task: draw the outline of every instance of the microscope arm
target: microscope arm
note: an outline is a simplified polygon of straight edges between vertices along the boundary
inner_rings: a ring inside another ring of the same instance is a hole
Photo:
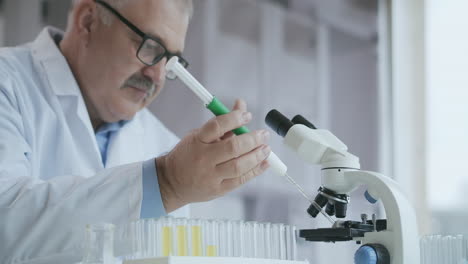
[[[377,243],[386,247],[393,258],[391,263],[419,263],[419,252],[418,229],[414,210],[396,182],[390,178],[374,172],[354,170],[327,170],[323,172],[322,181],[324,186],[340,193],[349,193],[353,191],[358,187],[362,185],[366,186],[369,193],[375,200],[381,200],[384,208],[387,219],[387,230],[379,232],[370,232],[366,233],[363,239],[359,239],[365,244]]]

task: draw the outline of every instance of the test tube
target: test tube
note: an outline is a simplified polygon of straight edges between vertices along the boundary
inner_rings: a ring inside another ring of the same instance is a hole
[[[257,252],[256,231],[257,227],[255,222],[249,221],[250,222],[245,222],[244,229],[244,240],[243,247],[244,257],[252,258],[256,258]]]
[[[452,251],[450,247],[451,246],[452,238],[451,236],[445,236],[447,237],[443,237],[442,242],[443,240],[443,248],[444,252],[443,256],[444,262],[442,263],[449,264],[453,263],[452,260]]]
[[[284,224],[273,224],[272,227],[272,248],[273,258],[276,259],[285,260],[286,258],[286,253],[285,232],[285,228]]]
[[[463,258],[464,259],[467,264],[468,262],[468,253],[467,255],[468,249],[468,238],[467,236],[463,236],[462,248],[462,252]]]
[[[219,233],[219,243],[218,256],[223,257],[232,257],[233,255],[232,242],[233,238],[232,229],[232,225],[231,221],[225,220],[219,220],[221,221],[217,221],[218,225]]]
[[[219,237],[218,224],[215,222],[217,221],[209,220],[205,222],[205,226],[204,230],[205,230],[206,237],[205,242],[206,240],[205,251],[205,256],[210,257],[214,257],[218,256],[219,241]]]
[[[256,253],[255,257],[258,258],[266,258],[266,253],[265,246],[266,242],[265,237],[265,227],[266,227],[264,223],[256,223],[255,226],[256,224],[255,236],[256,236],[255,240],[256,244]]]
[[[289,260],[296,260],[297,258],[297,253],[296,234],[296,228],[297,227],[289,225],[285,227],[286,241],[286,259]]]
[[[201,220],[197,219],[193,219],[189,221],[189,233],[190,239],[189,237],[190,243],[190,255],[193,256],[203,256],[204,249],[203,246],[204,245],[203,240],[202,228],[203,224]]]
[[[426,257],[427,251],[427,239],[426,237],[422,237],[420,240],[420,250],[421,260],[421,264],[429,264],[427,256]]]
[[[279,224],[280,234],[279,232],[280,238],[279,237],[280,244],[280,259],[282,260],[286,260],[286,229],[284,224]]]
[[[139,222],[141,223],[140,229],[142,241],[142,257],[146,258],[151,256],[150,250],[151,252],[150,243],[150,236],[149,231],[150,219],[143,219]]]
[[[155,219],[147,219],[146,227],[146,231],[147,251],[147,257],[156,257],[156,232]]]
[[[243,257],[245,256],[244,247],[245,242],[244,235],[244,222],[242,221],[232,221],[232,231],[233,237],[232,235],[233,241],[233,256],[236,257]]]
[[[234,243],[233,234],[233,222],[228,220],[225,222],[226,246],[226,252],[225,250],[226,255],[224,256],[228,257],[232,257],[234,256],[233,241]]]
[[[163,217],[165,218],[161,219],[162,223],[161,232],[161,243],[162,253],[161,251],[163,257],[172,256],[174,255],[173,248],[173,219],[169,217]]]
[[[177,256],[188,256],[187,231],[187,220],[183,218],[178,218],[174,220],[175,224],[175,231],[174,229],[175,234],[174,245],[173,245],[176,257]]]
[[[114,262],[114,232],[115,226],[111,224],[96,224],[94,225],[87,225],[86,228],[85,251],[82,264],[105,264]]]
[[[140,240],[138,228],[138,222],[136,221],[134,221],[130,223],[130,231],[132,239],[132,254],[134,258],[138,258],[140,255]]]
[[[274,258],[273,257],[272,254],[271,231],[272,233],[271,228],[272,228],[271,223],[264,223],[264,237],[265,245],[264,243],[265,258],[270,259]]]

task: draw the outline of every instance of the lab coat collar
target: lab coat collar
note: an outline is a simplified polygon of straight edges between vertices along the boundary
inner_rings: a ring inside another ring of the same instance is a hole
[[[82,126],[77,127],[81,130],[81,135],[88,135],[82,139],[88,141],[84,144],[91,147],[90,152],[94,154],[94,158],[92,158],[93,166],[96,170],[104,168],[100,158],[100,153],[95,136],[94,130],[80,89],[76,80],[65,58],[57,45],[63,37],[64,33],[56,28],[50,27],[46,27],[39,35],[35,41],[31,45],[31,52],[40,76],[56,96],[64,109],[72,109],[76,107],[75,112],[69,112],[67,118],[73,122],[77,117],[81,122]]]
[[[81,96],[81,91],[68,63],[57,45],[62,39],[64,35],[64,32],[54,27],[45,27],[37,38],[32,44],[32,54],[42,65],[49,83],[54,93],[58,96]]]
[[[64,33],[58,29],[51,27],[46,27],[32,44],[32,55],[40,66],[51,89],[58,96],[61,103],[68,106],[74,101],[77,108],[76,113],[78,117],[81,121],[91,141],[91,145],[96,156],[94,164],[95,168],[102,168],[102,163],[100,158],[100,152],[95,138],[95,134],[89,116],[81,91],[68,63],[56,44],[63,38]],[[133,157],[132,161],[141,161],[144,147],[143,136],[144,126],[138,118],[135,118],[127,122],[120,128],[116,136],[112,138],[109,144],[108,153],[107,164],[112,166],[121,165],[122,159],[129,150],[130,146],[134,153],[139,153]],[[68,100],[75,97],[78,100]]]

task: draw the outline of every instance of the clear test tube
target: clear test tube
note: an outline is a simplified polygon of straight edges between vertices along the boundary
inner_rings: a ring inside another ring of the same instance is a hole
[[[189,233],[188,231],[189,237],[189,255],[192,256],[204,256],[204,243],[203,228],[203,224],[202,220],[198,219],[191,219],[188,224],[189,226]]]
[[[286,228],[285,229],[286,241],[285,239],[286,245],[286,259],[289,260],[296,260],[297,258],[297,249],[296,232],[296,228],[295,226],[288,225],[284,227]]]
[[[457,254],[457,255],[456,263],[462,263],[466,260],[464,255],[463,248],[464,236],[462,235],[457,235],[457,238],[455,246]]]
[[[156,225],[156,219],[148,219],[147,224],[147,239],[148,257],[156,257],[157,255],[157,247],[156,243],[157,239]]]
[[[114,234],[115,226],[111,224],[97,224],[93,225],[86,225],[85,251],[82,263],[85,264],[101,264],[114,263]]]
[[[255,256],[254,251],[254,246],[255,246],[254,242],[253,227],[252,222],[246,222],[245,221],[243,230],[244,236],[244,238],[242,244],[242,250],[244,254],[243,257],[249,258],[253,258]]]
[[[451,238],[450,236],[446,236],[442,238],[443,244],[443,262],[441,263],[448,264],[453,263],[451,259],[451,250],[450,248]]]
[[[150,219],[144,219],[140,220],[140,229],[142,245],[141,247],[142,251],[142,257],[146,258],[149,257],[150,257],[150,250],[149,239],[150,241],[149,232],[149,225]]]
[[[136,222],[137,240],[138,249],[137,251],[138,253],[138,257],[142,258],[145,257],[145,241],[144,225],[145,221],[142,219],[143,220],[139,220]]]
[[[129,225],[129,231],[131,236],[132,242],[132,254],[133,258],[138,258],[140,254],[140,245],[139,236],[138,225],[137,221],[132,221]]]
[[[255,223],[255,231],[254,229],[255,235],[255,241],[256,245],[255,246],[256,250],[255,254],[256,253],[255,257],[258,258],[266,258],[266,254],[265,245],[266,244],[265,237],[265,224],[261,223]]]
[[[280,257],[280,240],[279,242],[280,234],[279,236],[280,229],[278,224],[271,224],[271,258],[274,259],[279,259]]]
[[[427,247],[427,243],[428,245],[427,238],[428,237],[421,237],[420,240],[420,250],[421,260],[421,264],[426,264],[430,263],[428,261],[427,252],[428,254]]]
[[[231,221],[232,227],[232,239],[233,257],[246,257],[244,250],[245,239],[244,238],[244,222],[242,221]]]
[[[169,217],[164,217],[160,220],[162,221],[161,230],[161,256],[165,257],[174,255],[173,244],[173,229],[174,225],[173,222],[173,218]]]
[[[467,264],[468,262],[468,238],[465,234],[463,237],[462,248],[462,254],[463,258]]]
[[[226,220],[220,220],[218,221],[217,221],[219,233],[219,241],[218,256],[223,257],[232,257],[233,253],[232,252],[232,236],[233,238],[232,229],[232,225],[230,221]]]
[[[448,236],[448,238],[446,242],[446,246],[445,246],[447,250],[446,251],[446,263],[455,263],[454,260],[454,248],[451,247],[453,242],[454,238],[453,236]]]
[[[219,242],[219,231],[217,222],[212,220],[209,220],[205,222],[205,229],[204,227],[205,235],[205,256],[210,257],[214,257],[218,256]]]
[[[225,242],[226,240],[225,247],[226,247],[225,254],[226,257],[234,257],[234,253],[233,242],[234,242],[233,235],[233,222],[228,220],[225,221],[225,232],[226,237]]]
[[[161,257],[163,256],[162,251],[163,246],[162,232],[162,228],[165,223],[164,219],[163,218],[160,218],[156,219],[154,224],[155,228],[155,257]]]
[[[437,235],[432,237],[432,246],[434,255],[433,262],[438,264],[442,263],[442,256],[441,258],[442,252],[442,243],[441,236]]]
[[[428,251],[427,259],[428,259],[430,264],[436,264],[437,259],[436,256],[437,253],[435,248],[434,247],[435,243],[434,238],[433,236],[430,236],[428,242],[428,247],[427,251]]]
[[[245,223],[244,232],[244,236],[245,242],[244,251],[246,255],[246,257],[253,258],[258,258],[259,254],[258,241],[258,231],[259,227],[257,222],[251,221]]]
[[[429,255],[430,263],[433,264],[437,264],[438,258],[437,240],[436,240],[434,236],[430,236],[429,243]]]
[[[280,234],[279,242],[280,240],[280,259],[282,260],[286,260],[286,229],[284,224],[279,224],[280,231],[279,236]]]
[[[263,224],[264,228],[264,244],[265,258],[270,259],[274,258],[272,255],[272,241],[271,237],[272,231],[272,227],[271,223],[265,223]]]
[[[187,220],[184,218],[177,218],[175,219],[174,220],[174,237],[173,241],[174,241],[173,247],[174,251],[174,255],[179,256],[188,256],[188,243]]]

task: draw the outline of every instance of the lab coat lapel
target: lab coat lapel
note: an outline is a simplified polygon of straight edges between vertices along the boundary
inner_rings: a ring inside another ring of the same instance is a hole
[[[126,124],[116,133],[111,137],[108,147],[108,154],[107,158],[106,167],[108,168],[130,163],[143,161],[151,157],[146,157],[144,141],[144,127],[140,118],[138,118],[138,113],[134,119]]]
[[[42,31],[37,39],[32,44],[32,54],[38,67],[38,71],[43,72],[38,75],[43,77],[44,84],[48,84],[52,91],[57,97],[61,105],[69,125],[72,133],[83,142],[83,147],[91,148],[86,151],[89,155],[88,162],[92,167],[92,169],[103,169],[101,157],[87,109],[80,89],[66,60],[57,46],[54,41],[55,37],[63,33],[56,28],[47,27]]]

